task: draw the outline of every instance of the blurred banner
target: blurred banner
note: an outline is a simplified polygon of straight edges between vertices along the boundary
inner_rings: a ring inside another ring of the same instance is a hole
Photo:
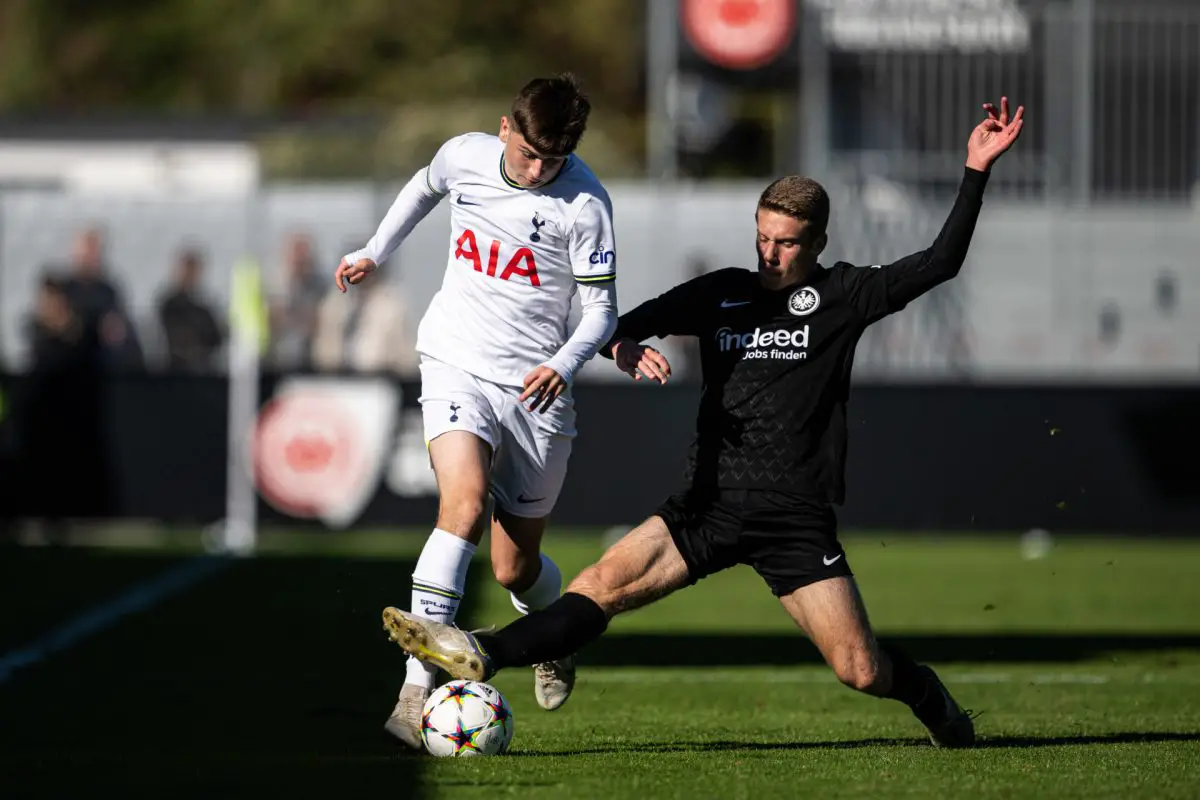
[[[343,527],[357,520],[376,492],[394,437],[396,417],[400,403],[400,387],[385,380],[329,379],[293,377],[280,380],[269,402],[260,412],[248,445],[252,449],[253,481],[263,499],[280,513],[292,517],[318,520],[331,527]]]
[[[798,3],[793,0],[680,0],[678,9],[679,65],[682,70],[697,72],[717,81],[736,85],[792,89],[796,86],[798,71]]]
[[[850,405],[851,424],[847,503],[839,514],[843,527],[907,531],[1025,530],[1030,528],[1137,533],[1194,533],[1200,529],[1200,486],[1181,456],[1200,447],[1200,387],[866,385],[855,388]],[[381,378],[263,376],[259,420],[245,446],[253,449],[261,524],[306,523],[338,528],[354,525],[431,525],[437,509],[435,486],[421,433],[418,385]],[[103,484],[111,494],[104,516],[202,523],[219,520],[225,512],[227,387],[223,377],[115,377],[104,390],[102,454],[81,460],[77,442],[59,441],[56,459],[92,465],[92,474],[69,470],[70,482],[51,485],[60,503],[69,508],[72,493]],[[580,432],[554,523],[576,525],[631,525],[647,517],[680,483],[685,452],[692,437],[698,386],[658,388],[592,385],[575,387]],[[2,386],[18,410],[26,379],[9,376]],[[17,477],[23,467],[9,462],[4,474]]]

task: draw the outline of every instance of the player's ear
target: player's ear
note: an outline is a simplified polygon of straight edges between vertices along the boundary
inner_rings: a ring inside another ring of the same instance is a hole
[[[827,244],[828,238],[826,233],[823,233],[814,241],[811,249],[814,256],[819,256],[823,251]]]
[[[502,115],[500,123],[499,136],[500,140],[505,143],[508,142],[510,127],[508,119],[506,115]]]

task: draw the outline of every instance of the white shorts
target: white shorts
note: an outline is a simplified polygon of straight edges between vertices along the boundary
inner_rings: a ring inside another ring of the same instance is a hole
[[[575,432],[575,414],[573,400],[568,391],[559,397],[544,414],[532,412],[518,401],[520,388],[495,384],[440,361],[422,355],[420,366],[422,384],[420,399],[426,444],[448,431],[461,430],[474,434],[489,444],[492,450],[491,491],[498,507],[515,516],[537,518],[548,516],[554,507],[564,482]]]

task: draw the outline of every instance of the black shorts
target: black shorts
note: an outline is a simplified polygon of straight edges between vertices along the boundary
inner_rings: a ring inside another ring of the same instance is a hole
[[[845,553],[837,539],[837,521],[832,505],[816,500],[774,490],[702,490],[693,488],[670,497],[656,512],[664,521],[689,570],[690,583],[738,564],[748,564],[762,577],[776,596],[784,596],[806,585],[832,577],[852,575]]]

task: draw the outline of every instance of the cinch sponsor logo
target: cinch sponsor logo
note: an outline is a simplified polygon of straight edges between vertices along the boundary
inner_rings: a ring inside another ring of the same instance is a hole
[[[615,250],[606,250],[602,244],[589,256],[589,261],[592,265],[605,264],[609,264],[615,260]]]
[[[716,332],[716,341],[720,352],[746,351],[742,359],[771,359],[794,360],[806,359],[809,340],[809,324],[800,328],[789,330],[784,329],[763,331],[759,327],[748,333],[739,333],[725,326]]]

